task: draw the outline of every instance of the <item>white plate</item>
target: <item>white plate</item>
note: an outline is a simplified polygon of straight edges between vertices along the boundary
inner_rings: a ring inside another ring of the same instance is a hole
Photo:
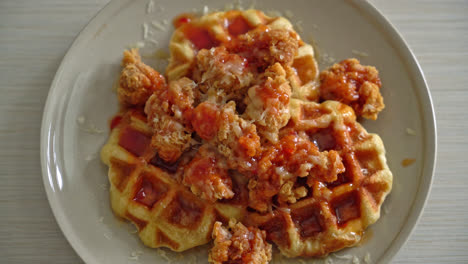
[[[151,38],[158,41],[158,46],[147,41],[141,53],[148,54],[160,48],[166,50],[172,30],[162,31],[151,26],[151,20],[169,21],[177,14],[195,9],[202,10],[204,6],[222,9],[228,1],[207,0],[197,1],[174,0],[165,2],[160,9],[157,0],[153,12],[147,13],[148,1],[115,0],[102,9],[80,33],[64,58],[51,87],[43,117],[41,136],[41,159],[44,184],[52,210],[63,232],[73,247],[86,263],[134,263],[130,259],[132,252],[143,251],[138,263],[166,263],[160,252],[164,252],[179,263],[196,260],[206,262],[206,247],[194,249],[181,255],[167,251],[148,249],[141,243],[136,235],[129,232],[131,226],[115,218],[109,206],[107,187],[107,168],[100,162],[98,154],[108,135],[108,120],[117,110],[117,100],[112,88],[120,69],[120,61],[123,51],[128,45],[143,40],[143,23],[147,23],[151,31]],[[263,10],[281,10],[288,14],[293,13],[292,22],[302,25],[303,30],[301,34],[306,41],[313,36],[323,57],[325,53],[339,60],[357,56],[355,50],[366,52],[369,56],[360,58],[363,64],[375,65],[380,71],[383,84],[382,90],[386,106],[377,121],[365,121],[364,126],[371,132],[379,133],[386,146],[388,162],[394,176],[393,191],[383,206],[381,219],[371,227],[370,237],[362,246],[341,251],[338,255],[350,254],[362,260],[368,252],[372,262],[387,263],[403,245],[418,220],[429,192],[435,164],[436,142],[435,120],[430,95],[422,73],[415,58],[399,34],[372,5],[363,1],[294,1],[274,0],[256,4],[257,8]],[[400,165],[403,158],[416,158],[416,163],[405,168]],[[163,64],[146,59],[152,65],[162,71]],[[351,261],[333,255],[334,263]],[[95,128],[102,130],[100,134],[86,132]],[[417,135],[408,135],[407,128],[414,130]]]

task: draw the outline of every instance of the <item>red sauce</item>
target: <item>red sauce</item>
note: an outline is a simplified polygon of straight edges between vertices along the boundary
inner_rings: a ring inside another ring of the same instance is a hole
[[[195,157],[189,165],[189,170],[191,173],[185,175],[184,182],[191,185],[196,184],[202,182],[210,182],[209,179],[212,178],[218,178],[221,171],[218,170],[216,164],[218,163],[214,157]]]
[[[121,133],[120,135],[119,144],[121,146],[128,151],[137,156],[142,156],[147,148],[151,141],[151,138],[148,136],[139,131],[133,129],[129,127],[126,127]]]
[[[151,80],[151,84],[152,84],[150,88],[151,90],[156,91],[159,89],[163,89],[167,86],[166,82],[165,77],[158,72],[156,71],[150,71],[146,73]]]
[[[174,198],[167,206],[163,213],[169,223],[183,228],[189,228],[191,229],[199,225],[199,223],[202,219],[204,212],[204,208],[202,203],[195,197],[182,193],[177,193]]]
[[[135,164],[128,163],[121,160],[115,158],[111,158],[110,162],[113,170],[115,171],[115,177],[112,178],[112,183],[116,186],[119,191],[123,191],[127,184],[130,177],[131,173],[135,170],[136,166]]]
[[[294,210],[291,214],[292,219],[294,223],[300,232],[300,233],[303,238],[307,238],[313,236],[318,233],[323,231],[323,225],[320,220],[320,208],[314,205]]]
[[[334,134],[333,129],[329,128],[325,129],[323,129],[317,132],[310,136],[312,142],[318,147],[320,151],[326,151],[336,149],[337,147]]]
[[[133,200],[145,205],[151,208],[156,202],[162,199],[168,190],[168,186],[161,181],[155,178],[150,174],[143,174],[140,179],[140,186],[135,196],[134,196]]]
[[[122,116],[118,115],[116,115],[111,121],[110,125],[110,129],[112,130],[120,124],[122,120]]]
[[[257,89],[257,95],[261,98],[263,102],[269,106],[274,108],[277,109],[288,104],[289,102],[289,94],[284,89],[280,89],[278,85],[274,83],[271,79],[268,79],[261,87]]]
[[[175,162],[173,163],[169,163],[160,158],[158,155],[155,155],[150,161],[151,164],[170,173],[174,173],[177,171],[179,163],[180,163],[181,159],[179,159]]]
[[[337,219],[338,225],[343,226],[347,222],[353,219],[360,217],[360,210],[359,195],[357,192],[353,192],[340,197],[339,197],[332,201],[332,206]]]
[[[217,125],[217,121],[219,112],[217,106],[211,103],[203,102],[196,107],[193,112],[191,120],[191,123],[195,131],[202,139],[209,140],[213,138],[216,134],[218,129]]]
[[[275,242],[276,244],[289,246],[291,243],[289,236],[287,232],[287,224],[284,218],[285,217],[281,215],[277,215],[269,221],[264,224],[260,226],[261,229],[266,231],[267,233],[267,239]]]
[[[229,22],[228,29],[229,34],[233,35],[231,36],[236,36],[248,32],[251,28],[250,26],[245,19],[241,16],[238,16]]]
[[[173,23],[174,27],[177,28],[178,28],[183,25],[189,23],[193,20],[194,16],[193,14],[185,13],[174,18]]]
[[[184,29],[184,33],[186,37],[190,40],[197,49],[209,49],[211,48],[219,45],[219,41],[212,37],[208,30],[202,28],[196,27],[190,24],[186,24]]]
[[[334,181],[330,183],[325,183],[327,188],[331,189],[344,184],[350,182],[349,178],[346,176],[346,172],[337,175],[337,180]]]

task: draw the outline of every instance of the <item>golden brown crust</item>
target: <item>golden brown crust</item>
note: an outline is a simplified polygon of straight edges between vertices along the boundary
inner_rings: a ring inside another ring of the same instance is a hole
[[[267,146],[263,152],[258,164],[257,176],[250,180],[249,185],[249,206],[261,212],[271,211],[273,204],[271,200],[273,196],[280,194],[278,198],[279,205],[287,205],[288,202],[295,202],[298,198],[302,198],[308,192],[304,190],[306,186],[296,185],[298,177],[308,177],[307,182],[319,181],[326,182],[331,182],[336,180],[338,174],[343,173],[345,169],[338,154],[334,151],[326,152],[320,152],[316,146],[308,139],[306,135],[301,135],[291,130],[291,132],[282,137],[277,144]]]
[[[186,116],[191,116],[192,106],[194,99],[193,90],[196,84],[188,78],[182,78],[176,81],[170,82],[168,89],[156,91],[146,102],[145,110],[148,120],[148,124],[152,127],[153,133],[151,144],[157,151],[160,158],[170,163],[174,162],[181,156],[184,151],[188,149],[191,138],[191,128],[187,124],[188,122]]]
[[[269,66],[278,63],[284,66],[291,66],[299,46],[299,39],[296,33],[285,28],[272,29],[265,26],[260,26],[245,34],[241,35],[228,46],[228,50],[232,52],[237,53],[246,58],[251,63],[260,69],[265,69]]]
[[[384,109],[383,99],[380,93],[381,82],[376,68],[371,66],[364,66],[356,59],[347,59],[339,63],[334,64],[331,68],[320,73],[321,86],[320,87],[320,95],[323,100],[336,100],[353,107],[357,115],[360,115],[366,118],[376,120],[379,112]]]
[[[209,262],[216,264],[231,263],[260,264],[266,264],[271,260],[272,252],[272,246],[266,242],[266,232],[253,227],[246,227],[241,223],[235,223],[235,221],[229,221],[229,229],[223,227],[221,222],[215,222],[213,230],[214,245],[209,256]]]
[[[122,70],[119,82],[119,86],[117,90],[119,102],[124,105],[137,105],[141,106],[145,104],[147,100],[156,89],[163,88],[166,84],[165,79],[156,71],[142,62],[137,49],[133,49],[129,51],[125,51],[122,61],[123,70]]]
[[[196,64],[193,75],[193,80],[198,83],[200,89],[204,92],[209,94],[210,89],[216,90],[216,92],[222,91],[222,101],[225,102],[231,100],[241,100],[244,96],[246,90],[254,80],[254,75],[249,68],[247,60],[239,55],[227,52],[225,47],[217,47],[209,50],[205,49],[199,51],[196,58]]]
[[[213,202],[220,199],[229,199],[233,197],[234,193],[232,189],[232,182],[231,178],[228,174],[226,163],[223,157],[222,157],[214,150],[210,149],[208,145],[203,145],[198,150],[196,155],[184,169],[184,176],[183,183],[190,187],[191,191],[198,196],[208,201]]]
[[[244,115],[247,119],[255,122],[259,134],[271,142],[277,142],[279,129],[285,126],[289,120],[290,116],[289,111],[289,101],[291,94],[291,88],[286,78],[286,74],[283,68],[279,63],[276,63],[269,67],[262,75],[260,83],[249,88],[248,97],[245,97],[245,103],[247,106]]]

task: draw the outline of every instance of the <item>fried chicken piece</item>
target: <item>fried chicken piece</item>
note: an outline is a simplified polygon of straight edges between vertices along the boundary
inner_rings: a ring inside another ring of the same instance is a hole
[[[174,163],[189,146],[192,131],[190,127],[189,118],[193,109],[194,96],[193,91],[196,85],[192,80],[184,77],[176,81],[172,81],[167,89],[157,90],[148,100],[145,107],[145,112],[147,116],[148,123],[153,130],[153,134],[151,144],[157,151],[160,158],[169,163]]]
[[[193,111],[191,123],[194,130],[201,138],[211,142],[218,147],[218,151],[228,160],[229,169],[235,169],[244,172],[253,170],[254,165],[254,157],[260,152],[260,138],[257,133],[255,125],[241,118],[236,112],[235,103],[231,101],[222,107],[210,102],[206,101],[197,106]]]
[[[306,190],[295,185],[298,177],[307,177],[307,183],[317,180],[325,182],[332,182],[336,180],[338,174],[344,172],[344,166],[339,155],[334,150],[320,152],[316,145],[307,138],[307,135],[302,135],[292,130],[281,138],[277,144],[270,144],[264,150],[258,163],[257,178],[251,179],[249,183],[249,206],[261,212],[267,211],[272,204],[271,200],[274,195],[281,194],[278,198],[278,203],[292,203],[306,195]]]
[[[154,91],[165,88],[166,82],[163,76],[149,66],[143,63],[137,49],[132,49],[129,51],[124,51],[124,56],[122,62],[123,70],[122,70],[117,91],[119,102],[123,105],[130,106],[134,105],[139,106],[143,106]]]
[[[304,186],[295,186],[295,182],[291,181],[288,181],[282,185],[280,190],[278,194],[278,200],[282,203],[295,203],[300,199],[307,196],[308,191],[306,187]]]
[[[263,79],[260,84],[252,86],[248,91],[248,96],[245,100],[247,107],[244,113],[244,117],[248,120],[254,121],[258,129],[258,133],[267,139],[271,142],[276,143],[278,140],[278,135],[279,129],[283,127],[287,124],[290,117],[289,108],[289,101],[291,94],[291,89],[286,78],[286,73],[283,68],[279,63],[276,63],[267,69],[263,75]]]
[[[356,59],[347,59],[337,64],[334,64],[331,68],[320,73],[320,79],[321,83],[320,90],[320,95],[322,100],[335,100],[351,106],[355,110],[356,114],[364,117],[368,119],[377,119],[378,113],[384,109],[383,99],[380,93],[381,82],[376,68],[371,66],[364,66]]]
[[[220,107],[216,104],[206,101],[199,104],[193,111],[191,120],[191,124],[195,132],[203,139],[208,141],[213,139],[217,134],[219,127],[218,121],[220,113]]]
[[[249,69],[247,60],[238,55],[227,52],[226,47],[218,47],[214,48],[200,50],[197,55],[197,60],[193,75],[193,79],[199,86],[202,91],[206,93],[209,89],[222,90],[224,93],[224,100],[239,100],[244,97],[246,89],[249,87],[253,80],[253,75]]]
[[[265,26],[260,26],[255,29],[250,31],[245,34],[241,35],[236,39],[232,41],[232,43],[228,44],[228,50],[238,54],[243,57],[247,58],[250,64],[256,67],[261,71],[278,62],[283,66],[291,66],[298,49],[299,41],[297,34],[287,29],[270,29]]]
[[[234,196],[232,180],[228,174],[226,162],[220,155],[206,145],[202,145],[195,156],[185,168],[184,175],[183,184],[190,187],[191,191],[196,195],[208,201],[213,202],[219,199],[229,199]]]
[[[320,151],[319,160],[316,160],[316,165],[310,170],[307,182],[309,186],[313,186],[312,185],[314,181],[319,180],[325,182],[332,182],[337,180],[337,175],[344,172],[345,168],[341,158],[337,152],[333,150],[330,150],[321,152]]]
[[[229,223],[229,229],[223,227],[221,222],[215,222],[212,235],[214,239],[214,245],[209,255],[209,262],[216,264],[230,263],[257,264],[266,264],[271,260],[272,254],[272,245],[266,242],[266,232],[254,227],[246,227],[241,223],[236,223],[232,219]]]

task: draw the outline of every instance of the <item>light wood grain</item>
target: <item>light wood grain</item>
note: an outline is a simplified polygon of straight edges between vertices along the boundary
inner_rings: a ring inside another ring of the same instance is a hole
[[[76,35],[87,22],[108,0],[61,1],[57,0],[35,1],[2,1],[0,3],[0,228],[0,262],[11,263],[82,263],[61,233],[50,210],[42,184],[39,157],[39,132],[43,108],[52,79],[63,56]],[[438,132],[438,160],[432,192],[421,220],[408,242],[395,259],[394,263],[468,263],[468,138],[468,124],[464,119],[468,109],[468,1],[456,0],[441,1],[431,0],[372,0],[374,4],[382,11],[399,30],[412,48],[426,75],[432,94],[436,111]]]

